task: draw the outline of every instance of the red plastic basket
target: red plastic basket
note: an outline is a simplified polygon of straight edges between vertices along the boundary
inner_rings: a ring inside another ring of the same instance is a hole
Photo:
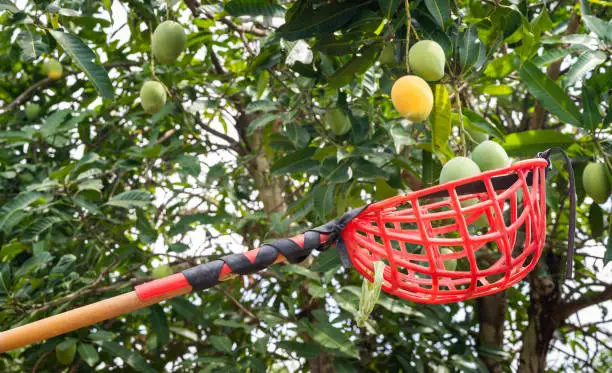
[[[386,292],[409,300],[426,303],[449,303],[487,295],[508,288],[522,279],[536,265],[544,246],[546,230],[546,196],[545,173],[548,162],[543,158],[516,162],[507,168],[499,169],[395,197],[370,205],[346,226],[342,234],[352,263],[361,274],[373,281],[373,262],[381,260],[385,263],[383,288]],[[456,189],[479,180],[483,182],[486,192],[462,195]],[[514,175],[510,186],[502,190],[495,190],[495,179]],[[446,270],[444,260],[457,259],[455,270]],[[445,254],[439,251],[449,247],[453,252]],[[444,193],[447,197],[436,197]]]

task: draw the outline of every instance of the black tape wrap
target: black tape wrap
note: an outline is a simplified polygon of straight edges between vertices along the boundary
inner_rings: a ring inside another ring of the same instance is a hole
[[[342,261],[345,266],[351,263],[341,238],[341,234],[346,225],[368,206],[364,206],[350,211],[342,216],[318,227],[310,229],[304,233],[304,248],[290,239],[284,238],[268,244],[264,244],[259,250],[253,262],[243,253],[228,255],[213,261],[183,271],[183,273],[194,290],[203,290],[218,285],[222,268],[226,264],[231,268],[232,273],[244,275],[257,272],[271,265],[282,255],[291,263],[299,263],[308,257],[313,250],[326,251],[331,245],[336,244]],[[327,235],[326,241],[321,241],[321,234]]]

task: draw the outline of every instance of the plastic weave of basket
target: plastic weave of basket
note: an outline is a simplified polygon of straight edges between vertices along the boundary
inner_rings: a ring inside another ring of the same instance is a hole
[[[373,276],[373,262],[382,260],[385,264],[383,290],[405,299],[425,303],[449,303],[492,294],[507,288],[524,278],[537,262],[544,246],[546,230],[546,197],[545,172],[548,162],[543,159],[532,159],[517,162],[505,168],[484,172],[479,175],[450,182],[395,197],[370,205],[346,226],[342,234],[352,263],[360,273],[372,282]],[[486,192],[464,195],[459,195],[456,188],[479,180],[485,184]],[[491,180],[504,175],[517,175],[515,181],[506,189],[496,191]],[[444,260],[457,259],[456,269],[452,270],[451,261],[446,267]],[[446,197],[430,197],[445,189],[448,193]],[[442,248],[449,248],[453,252],[441,253]]]

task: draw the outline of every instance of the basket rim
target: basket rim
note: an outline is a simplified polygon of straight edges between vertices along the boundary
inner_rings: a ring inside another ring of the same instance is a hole
[[[548,160],[541,158],[532,158],[534,159],[520,160],[509,165],[507,167],[486,171],[476,175],[451,181],[441,184],[435,185],[422,189],[402,194],[383,200],[374,202],[367,207],[362,213],[376,209],[383,205],[390,205],[397,204],[410,199],[417,199],[426,197],[431,194],[476,181],[488,179],[498,176],[507,175],[513,171],[533,168],[548,167]]]

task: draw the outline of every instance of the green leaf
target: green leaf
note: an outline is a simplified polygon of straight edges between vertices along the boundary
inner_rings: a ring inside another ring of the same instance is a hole
[[[485,68],[484,73],[485,75],[492,78],[502,78],[508,75],[517,69],[518,67],[516,63],[516,57],[513,52],[511,53],[495,59]]]
[[[503,140],[505,135],[499,128],[492,124],[484,118],[479,114],[473,111],[465,108],[462,112],[465,120],[466,118],[469,120],[470,124],[476,127],[480,130],[500,140]]]
[[[482,92],[486,94],[500,96],[506,95],[510,95],[514,93],[514,89],[510,86],[502,84],[490,84],[483,87]]]
[[[540,56],[535,57],[532,62],[538,67],[541,67],[559,60],[577,50],[581,50],[574,47],[564,48],[550,50],[545,52]]]
[[[520,12],[514,8],[506,6],[507,7],[496,7],[492,14],[490,16],[491,22],[495,25],[496,29],[501,30],[504,39],[512,35],[521,26],[522,20],[522,16]]]
[[[320,345],[327,349],[338,352],[349,357],[358,358],[358,354],[356,346],[347,338],[341,330],[335,328],[329,324],[321,322],[318,322],[312,325],[305,324],[308,329],[308,334]]]
[[[362,158],[358,158],[352,163],[351,167],[353,174],[353,178],[357,179],[368,180],[377,179],[375,178],[382,177],[386,178],[388,177],[387,173],[376,164],[367,160]]]
[[[346,162],[343,161],[339,162],[336,157],[329,157],[324,160],[320,169],[319,168],[319,173],[323,179],[332,183],[343,183],[349,181],[351,177],[351,171]]]
[[[604,213],[597,203],[592,203],[589,209],[588,220],[592,235],[594,238],[598,238],[602,236],[604,231]]]
[[[158,236],[158,233],[149,220],[145,215],[142,210],[138,209],[136,212],[137,218],[136,222],[135,227],[140,233],[139,237],[140,237],[141,241],[147,244],[151,244],[155,242]]]
[[[588,51],[579,56],[576,62],[572,64],[563,82],[563,86],[568,87],[573,85],[577,82],[581,80],[586,74],[605,61],[607,57],[606,53],[599,51]]]
[[[314,263],[310,269],[315,272],[320,272],[318,273],[326,272],[334,268],[339,267],[341,263],[338,256],[337,252],[331,250],[327,250],[319,254],[316,258]]]
[[[436,84],[434,91],[434,107],[432,113],[429,118],[432,130],[432,146],[435,152],[440,155],[446,160],[452,158],[453,154],[449,147],[448,142],[451,135],[451,104],[448,91],[443,84]]]
[[[283,7],[271,0],[230,0],[225,6],[225,11],[234,17],[243,16],[258,16],[258,15],[271,17],[284,15],[285,11]]]
[[[35,238],[48,229],[49,229],[55,224],[63,220],[59,218],[51,216],[53,217],[43,217],[39,219],[35,220],[35,222],[28,227],[24,233],[23,239],[26,240],[34,239]]]
[[[226,353],[231,353],[232,351],[232,347],[233,343],[231,339],[229,337],[225,336],[216,336],[212,335],[214,336],[209,337],[211,343],[216,350]]]
[[[610,23],[602,20],[594,16],[590,15],[583,15],[582,18],[587,29],[596,34],[601,40],[607,39],[612,41],[610,31]]]
[[[312,157],[316,151],[316,148],[312,147],[309,147],[290,153],[273,164],[270,170],[272,175],[290,173],[306,172],[311,170],[314,168],[320,166],[318,162],[312,159]]]
[[[278,108],[274,102],[269,100],[260,100],[258,101],[254,101],[248,104],[246,109],[245,112],[251,114],[257,112],[269,112],[276,111],[279,109]]]
[[[95,87],[100,96],[111,99],[114,98],[114,89],[105,69],[102,66],[95,64],[96,56],[92,50],[76,35],[56,30],[49,30],[49,32],[62,47],[79,69],[84,72]]]
[[[5,204],[0,208],[0,229],[3,229],[5,225],[9,220],[12,215],[20,212],[33,203],[39,199],[42,198],[42,194],[37,192],[27,192],[19,195]]]
[[[170,331],[181,336],[186,338],[194,342],[198,342],[199,340],[198,335],[194,332],[188,329],[178,327],[170,326]]]
[[[296,353],[299,357],[306,358],[312,358],[317,356],[322,353],[321,349],[315,345],[311,343],[303,343],[295,341],[281,341],[276,344],[279,348]]]
[[[347,359],[336,358],[333,361],[334,368],[336,373],[357,373],[358,371],[353,366],[351,361]]]
[[[169,328],[165,312],[161,306],[156,304],[149,307],[150,313],[150,321],[151,329],[157,337],[157,345],[162,346],[166,345],[169,341]]]
[[[380,50],[380,44],[373,44],[360,49],[360,56],[355,56],[333,74],[328,80],[328,88],[333,89],[338,89],[343,87],[354,81],[356,76],[363,74],[376,62],[378,54]]]
[[[285,127],[284,133],[289,140],[299,148],[303,148],[303,147],[307,146],[310,141],[310,135],[306,127],[297,123],[288,123]]]
[[[26,250],[26,246],[20,242],[14,240],[5,244],[0,248],[0,263],[9,262],[22,252]]]
[[[22,55],[25,60],[29,60],[34,59],[40,56],[48,51],[48,47],[46,43],[43,42],[41,37],[37,34],[33,33],[27,25],[24,32],[23,30],[17,37],[17,42],[19,46],[22,50]]]
[[[196,323],[202,323],[202,317],[200,313],[199,309],[186,299],[182,298],[175,298],[168,301],[168,303],[172,306],[173,310],[183,317],[185,321]]]
[[[12,13],[18,13],[20,10],[16,7],[12,1],[8,0],[0,0],[0,11],[2,10],[6,10]]]
[[[609,224],[608,235],[607,245],[605,254],[603,259],[604,265],[605,267],[611,260],[612,262],[612,224]]]
[[[592,130],[596,129],[601,120],[601,114],[599,111],[599,106],[596,97],[594,89],[583,85],[582,90],[583,119],[582,121],[584,129]]]
[[[49,252],[45,251],[35,252],[34,255],[27,259],[15,273],[15,277],[25,276],[39,268],[45,265],[49,262],[52,261],[53,257]]]
[[[107,341],[112,340],[115,338],[115,334],[111,332],[103,330],[98,330],[88,335],[88,338],[93,341]]]
[[[382,13],[387,19],[392,19],[392,17],[403,2],[402,0],[378,0],[378,3]]]
[[[99,360],[99,355],[95,347],[89,344],[80,343],[77,349],[80,357],[92,368]]]
[[[192,225],[197,222],[199,225],[216,224],[223,222],[224,218],[223,214],[216,215],[205,213],[197,213],[195,214],[181,216],[179,221],[171,227],[168,233],[171,236],[184,233],[190,230]]]
[[[575,142],[574,137],[569,135],[558,132],[554,130],[530,130],[528,131],[520,132],[507,135],[502,145],[510,156],[526,156],[533,157],[539,152],[552,147],[558,147],[566,149]]]
[[[407,146],[414,145],[416,142],[412,135],[403,127],[399,124],[395,124],[390,130],[390,134],[393,139],[395,147],[396,154],[401,153],[402,149]]]
[[[286,274],[297,274],[311,279],[317,282],[320,282],[320,278],[317,274],[310,270],[306,268],[299,265],[293,264],[287,264],[283,266],[281,271]]]
[[[103,187],[102,181],[98,179],[94,179],[90,180],[86,180],[77,184],[77,189],[78,191],[89,190],[93,190],[98,192],[102,191]]]
[[[56,265],[52,268],[51,273],[51,274],[55,274],[64,275],[71,271],[73,267],[73,265],[76,260],[77,259],[75,255],[69,254],[67,254],[62,256]]]
[[[249,125],[247,131],[247,133],[251,134],[252,133],[260,128],[262,128],[269,123],[270,123],[276,120],[280,117],[278,114],[266,114],[264,115],[259,117],[253,120]]]
[[[341,34],[341,35],[332,34],[322,35],[321,37],[314,46],[315,49],[329,56],[341,56],[354,53],[364,44],[364,33],[360,31],[354,31]]]
[[[326,220],[330,216],[332,211],[334,207],[334,184],[330,184],[326,185],[318,185],[314,187],[313,192],[313,198],[314,208],[321,220]]]
[[[450,9],[450,0],[425,0],[425,4],[429,12],[433,18],[436,24],[443,30],[445,29],[445,24],[450,17],[451,12]]]
[[[110,198],[106,205],[115,206],[128,209],[135,207],[143,207],[151,203],[153,196],[148,191],[140,190],[129,190],[121,193]]]
[[[149,365],[147,363],[143,356],[136,352],[128,349],[121,345],[115,342],[111,341],[100,341],[95,343],[99,345],[106,351],[113,356],[121,358],[124,362],[126,364],[136,371],[146,373],[155,373],[156,371]]]
[[[185,154],[183,154],[176,158],[177,163],[180,168],[182,173],[192,176],[196,178],[200,175],[201,171],[201,167],[200,162],[197,156]]]
[[[308,38],[318,33],[325,34],[330,33],[340,28],[350,20],[351,20],[360,8],[370,3],[370,1],[365,1],[359,0],[350,2],[334,3],[323,5],[314,10],[309,7],[305,7],[291,17],[291,19],[277,30],[277,34],[285,39],[291,41]]]
[[[377,178],[375,186],[376,188],[375,195],[375,199],[378,201],[397,196],[398,192],[397,189],[393,188],[382,178]]]
[[[237,329],[245,329],[243,330],[249,331],[253,329],[253,326],[245,323],[243,322],[230,320],[220,319],[215,319],[213,322],[214,326],[215,325],[232,328]]]
[[[463,71],[467,71],[478,61],[482,45],[479,41],[477,27],[473,25],[469,25],[466,30],[459,35],[458,47],[459,61]]]
[[[560,87],[545,74],[540,71],[533,63],[526,61],[519,71],[519,75],[529,91],[535,98],[539,100],[546,110],[558,117],[562,121],[577,126],[581,126],[581,116],[575,104],[561,87]]]

